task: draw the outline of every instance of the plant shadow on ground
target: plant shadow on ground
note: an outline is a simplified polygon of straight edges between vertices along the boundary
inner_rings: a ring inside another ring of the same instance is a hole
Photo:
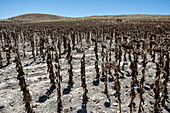
[[[99,78],[96,78],[93,82],[94,87],[95,86],[98,86],[100,81],[99,82]]]
[[[9,64],[5,64],[4,66],[0,65],[0,69],[7,67]]]
[[[78,110],[77,113],[87,113],[87,101],[83,101],[82,104],[82,109]]]
[[[126,78],[124,77],[124,73],[123,72],[122,73],[120,69],[119,72],[121,75],[119,75],[120,80],[121,79],[122,79]]]
[[[109,82],[114,82],[114,78],[112,74],[110,74],[109,79],[108,78]]]
[[[129,71],[125,71],[126,73],[126,77],[131,77],[131,73]]]
[[[108,102],[105,102],[104,105],[106,108],[109,108],[111,103],[111,101],[110,97],[108,93],[106,93],[106,97],[107,95]]]
[[[109,74],[108,81],[110,82],[114,82],[114,78],[112,74]],[[102,76],[100,79],[101,82],[105,82],[105,76]]]
[[[67,88],[64,89],[63,92],[64,95],[69,94],[71,90],[72,87],[73,89],[73,84],[68,84]]]
[[[169,106],[165,106],[166,111],[168,111],[170,113],[170,108],[167,107]]]
[[[29,66],[35,62],[33,61],[31,62],[26,64],[22,67],[26,67]]]
[[[48,99],[51,97],[48,97],[52,94],[55,89],[56,88],[50,87],[51,88],[46,90],[48,91],[43,95],[39,97],[38,102],[43,103]]]
[[[4,108],[4,106],[0,106],[0,110]]]

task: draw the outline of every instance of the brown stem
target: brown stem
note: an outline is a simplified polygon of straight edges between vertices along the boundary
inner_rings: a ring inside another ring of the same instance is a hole
[[[83,56],[81,60],[81,74],[82,88],[84,89],[83,100],[84,101],[88,101],[87,92],[88,94],[87,86],[86,85],[85,72],[85,54],[83,54]]]
[[[28,89],[27,88],[26,82],[25,81],[24,74],[22,66],[21,61],[19,57],[19,55],[17,52],[17,57],[15,57],[15,61],[14,62],[16,63],[16,67],[17,71],[19,74],[18,73],[17,78],[19,81],[19,85],[21,89],[21,90],[23,93],[23,99],[25,103],[25,106],[27,113],[34,113],[34,112],[31,107],[30,103],[31,99],[31,96]]]

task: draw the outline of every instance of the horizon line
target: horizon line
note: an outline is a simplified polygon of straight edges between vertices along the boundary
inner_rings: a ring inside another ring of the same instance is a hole
[[[122,14],[124,13],[120,14],[96,14],[92,15],[78,16],[71,16],[61,15],[57,15],[50,13],[23,13],[25,14],[21,14],[14,16],[12,16],[7,18],[3,18],[0,20],[5,19],[7,19],[19,16],[30,14],[38,14],[51,15],[64,17],[73,18],[89,17],[98,16],[117,16],[130,15],[142,15],[140,16],[145,15],[151,16],[154,15],[159,15],[157,16],[161,15],[160,16],[162,15],[169,16],[170,14],[159,14],[153,13],[155,14],[143,13],[144,14],[140,13],[126,13]]]

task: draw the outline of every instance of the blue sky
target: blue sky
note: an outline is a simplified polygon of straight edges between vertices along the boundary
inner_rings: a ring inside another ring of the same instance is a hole
[[[97,15],[111,15],[132,14],[169,14],[170,16],[170,0],[0,0],[0,19],[3,19],[23,14],[30,13],[41,13],[58,15],[62,16],[73,17],[79,17]]]

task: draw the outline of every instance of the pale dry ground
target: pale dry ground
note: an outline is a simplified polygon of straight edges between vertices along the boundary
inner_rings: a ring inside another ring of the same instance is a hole
[[[62,70],[61,75],[63,79],[61,86],[62,95],[61,97],[63,108],[63,113],[107,113],[119,113],[119,108],[117,99],[115,96],[115,92],[114,87],[115,83],[114,80],[115,78],[113,69],[112,71],[111,69],[112,75],[108,75],[108,91],[109,97],[103,93],[104,89],[104,83],[102,77],[99,86],[94,86],[93,82],[96,76],[96,72],[94,66],[95,59],[95,55],[93,50],[94,48],[94,44],[88,49],[86,49],[86,55],[85,59],[86,65],[86,80],[89,100],[86,105],[82,105],[83,90],[81,86],[80,66],[80,62],[82,55],[81,53],[76,53],[76,51],[72,51],[73,57],[73,62],[72,60],[74,78],[73,79],[74,83],[69,94],[63,94],[64,89],[68,87],[68,78],[69,76],[67,71],[69,68],[69,66],[66,59],[65,60],[66,55],[62,55],[62,57],[60,60],[60,65]],[[44,102],[40,102],[39,98],[42,96],[46,98],[48,94],[44,95],[49,89],[51,85],[50,84],[49,73],[47,73],[47,66],[46,62],[42,60],[38,55],[36,58],[36,62],[34,62],[31,53],[31,47],[27,46],[27,58],[21,58],[21,60],[25,74],[26,83],[27,83],[30,93],[32,97],[31,105],[37,106],[32,109],[37,113],[56,113],[57,109],[57,93],[56,89],[52,92]],[[14,62],[7,66],[0,69],[0,113],[25,113],[25,110],[22,93],[18,84],[17,75]],[[130,111],[128,106],[130,102],[131,77],[130,75],[131,71],[129,68],[130,63],[128,60],[125,66],[125,71],[119,74],[121,78],[120,80],[121,88],[121,97],[122,113],[127,113]],[[144,108],[146,113],[149,113],[149,109],[154,109],[152,108],[154,101],[154,95],[153,90],[151,87],[154,82],[156,70],[155,71],[156,65],[153,63],[148,63],[146,69],[146,78],[144,90],[144,94],[143,95],[145,99],[145,103]],[[139,97],[139,93],[137,91],[138,86],[136,86],[135,89],[137,95],[135,99],[136,107],[133,111],[136,113],[138,112],[138,106],[140,98]],[[138,70],[139,74],[137,79],[140,80],[141,76],[142,65],[138,64]],[[100,72],[101,74],[101,56],[99,53],[99,60],[100,58],[99,64]],[[15,54],[11,54],[12,56],[11,63],[14,59]],[[162,108],[164,113],[169,113],[166,109]],[[147,60],[151,60],[151,57],[148,53]],[[141,56],[139,59],[140,63],[142,61]],[[99,46],[99,52],[101,49],[100,44]],[[110,106],[108,106],[110,97]],[[113,59],[114,61],[114,54],[112,54]],[[5,55],[3,52],[3,58]],[[168,84],[168,90],[169,88],[169,82]],[[56,63],[53,61],[54,65]]]

